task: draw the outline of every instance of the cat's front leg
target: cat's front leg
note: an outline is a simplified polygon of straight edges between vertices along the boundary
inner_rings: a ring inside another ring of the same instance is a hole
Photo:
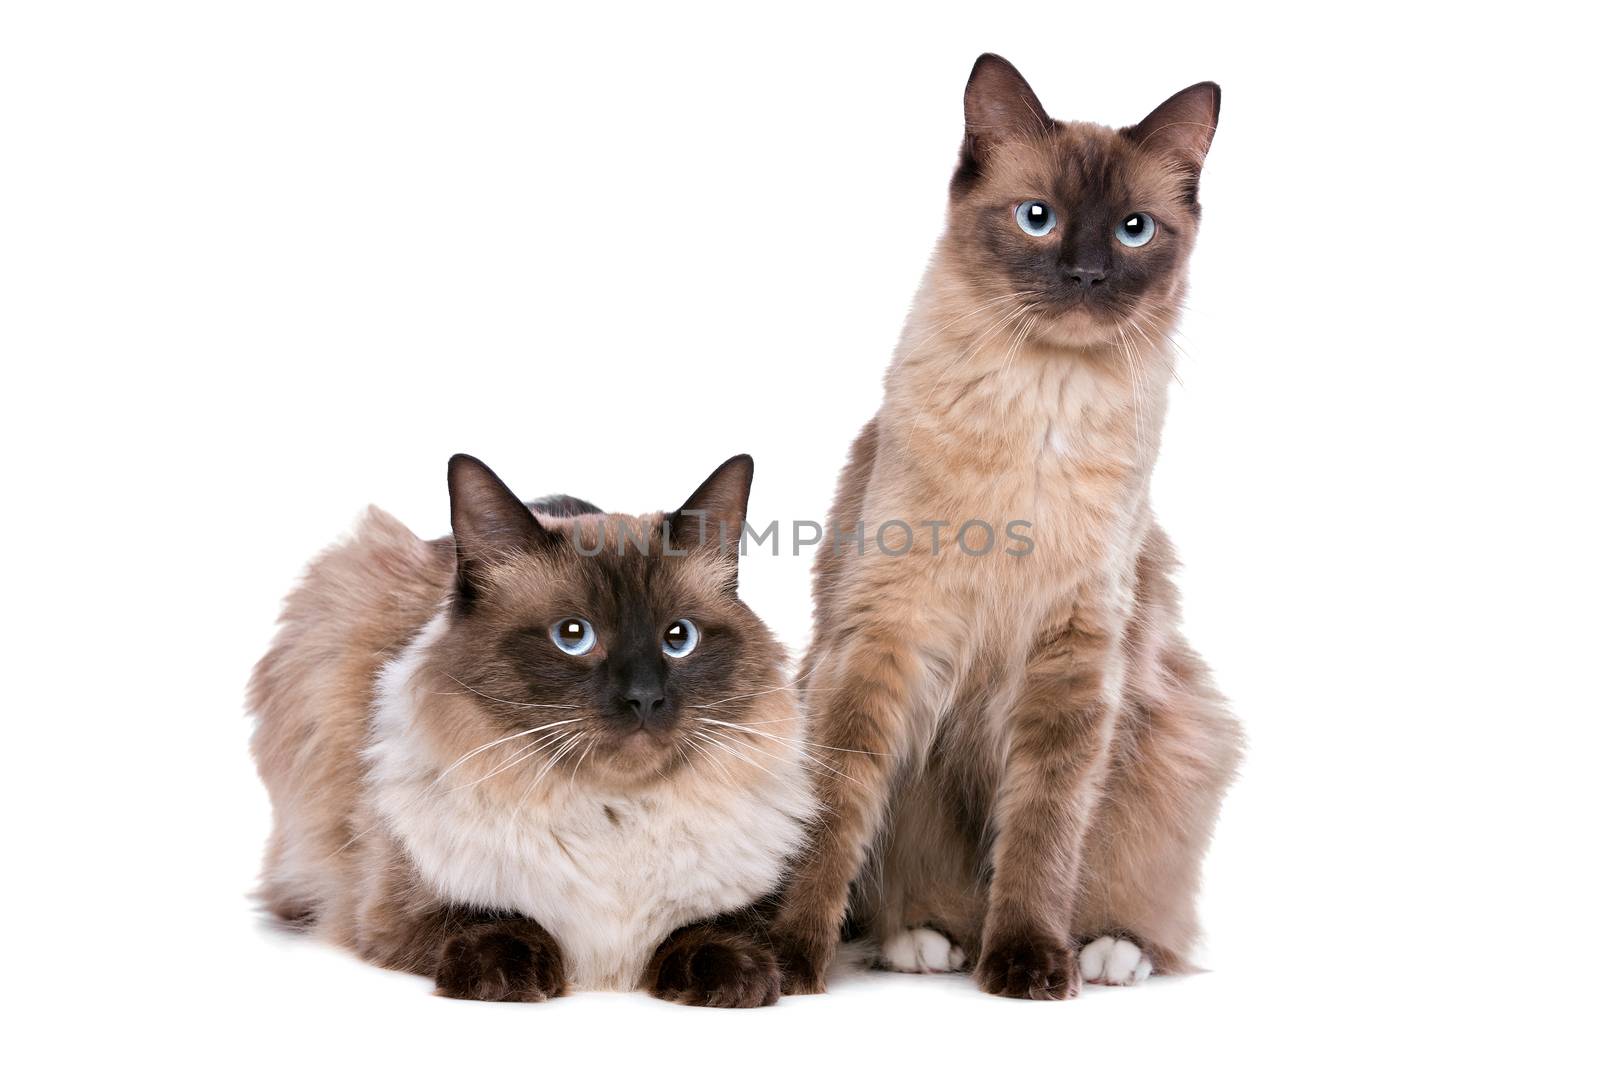
[[[458,999],[541,1001],[565,992],[565,961],[555,939],[536,921],[520,916],[477,909],[443,900],[430,891],[394,837],[377,833],[363,841],[371,873],[363,884],[364,896],[356,906],[349,938],[362,958],[379,965],[434,978],[438,994]]]
[[[711,920],[683,926],[663,940],[645,970],[641,985],[653,996],[676,1003],[704,1007],[747,1008],[773,1005],[779,997],[781,978],[777,958],[770,947],[730,920]]]
[[[813,738],[826,759],[811,757],[827,769],[816,780],[820,816],[806,848],[796,857],[770,934],[778,953],[785,994],[816,994],[826,990],[825,973],[836,949],[852,880],[857,876],[885,815],[894,769],[903,763],[915,737],[932,734],[917,717],[932,718],[914,697],[922,684],[924,654],[904,637],[918,629],[908,611],[893,620],[864,622],[851,634],[852,650],[834,649],[820,660],[808,688]]]
[[[1042,644],[1030,660],[1023,692],[1008,717],[1008,745],[997,810],[998,829],[989,904],[975,977],[981,988],[993,994],[1030,999],[1066,999],[1077,995],[1081,983],[1076,948],[1071,939],[1071,910],[1080,871],[1083,845],[1105,778],[1113,730],[1119,711],[1121,626],[1081,617]]]
[[[564,958],[557,942],[533,919],[513,917],[471,923],[444,940],[435,977],[438,993],[453,999],[536,1002],[562,995],[567,988]]]

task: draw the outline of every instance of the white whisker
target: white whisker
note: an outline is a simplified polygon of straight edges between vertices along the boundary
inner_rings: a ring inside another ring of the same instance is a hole
[[[855,754],[883,757],[885,753],[826,745],[799,738],[788,738],[767,732],[754,729],[745,724],[735,723],[703,717],[698,721],[742,731],[785,743],[796,743],[811,747]]]
[[[453,675],[445,675],[470,692],[478,696],[496,703],[517,707],[575,710],[580,705],[566,704],[554,704],[528,703],[506,700],[479,691]]]
[[[475,748],[459,758],[439,773],[436,778],[436,783],[441,781],[449,774],[472,757],[497,746],[513,740],[580,721],[577,717],[552,723],[546,724],[500,738]]]

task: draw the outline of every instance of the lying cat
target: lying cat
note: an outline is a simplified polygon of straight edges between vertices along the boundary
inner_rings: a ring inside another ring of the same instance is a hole
[[[324,553],[289,597],[275,642],[252,675],[253,751],[275,808],[261,895],[272,914],[351,949],[369,962],[435,978],[440,994],[467,999],[539,1001],[578,988],[635,989],[683,1003],[737,1008],[772,1004],[780,991],[776,960],[755,927],[759,902],[774,891],[814,806],[799,750],[802,722],[785,679],[785,655],[765,625],[736,597],[737,545],[753,471],[749,456],[725,462],[676,512],[635,517],[608,515],[569,497],[525,505],[480,461],[459,454],[448,465],[453,537],[424,542],[383,511],[370,509],[351,538]]]

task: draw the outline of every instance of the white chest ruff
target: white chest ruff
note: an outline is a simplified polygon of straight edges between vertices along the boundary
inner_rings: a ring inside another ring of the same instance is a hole
[[[711,770],[687,771],[683,781],[653,782],[626,794],[601,792],[580,782],[560,780],[537,800],[511,810],[476,787],[437,788],[438,766],[420,743],[413,724],[412,673],[441,624],[436,620],[381,675],[369,759],[374,802],[429,884],[448,900],[478,907],[511,910],[539,921],[562,946],[572,983],[587,989],[632,989],[658,943],[679,926],[745,906],[776,888],[786,859],[800,846],[811,803],[803,773],[779,762],[748,789],[731,788]]]

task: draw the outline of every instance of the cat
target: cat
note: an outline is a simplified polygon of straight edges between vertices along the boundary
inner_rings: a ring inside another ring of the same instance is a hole
[[[732,1007],[771,1005],[779,993],[776,959],[760,933],[760,905],[772,895],[814,809],[809,780],[795,754],[803,725],[786,678],[786,653],[737,595],[737,541],[725,532],[742,528],[754,466],[747,455],[727,460],[675,512],[635,517],[605,514],[577,498],[553,497],[525,506],[481,461],[457,454],[447,467],[453,536],[425,542],[387,514],[370,508],[352,537],[318,557],[286,602],[279,632],[250,681],[254,755],[275,809],[260,895],[272,916],[347,947],[374,964],[432,977],[440,994],[463,999],[540,1001],[573,989],[643,989],[677,1003]]]
[[[909,972],[972,969],[983,991],[1014,997],[1067,999],[1087,980],[1118,985],[1191,969],[1200,864],[1242,749],[1241,731],[1179,630],[1173,549],[1150,513],[1149,488],[1171,375],[1170,335],[1183,303],[1186,269],[1199,220],[1198,179],[1219,115],[1220,89],[1206,82],[1178,92],[1137,125],[1122,129],[1052,120],[1012,64],[988,54],[977,60],[965,91],[966,135],[950,186],[948,219],[886,377],[884,403],[853,444],[828,520],[834,531],[908,524],[884,551],[820,551],[815,566],[815,637],[799,674],[813,738],[832,752],[840,773],[818,780],[823,821],[785,888],[773,926],[787,993],[819,993],[844,920],[873,936],[882,965]],[[958,552],[949,537],[971,521],[999,530],[1026,521],[1032,551],[984,551],[981,532]]]

